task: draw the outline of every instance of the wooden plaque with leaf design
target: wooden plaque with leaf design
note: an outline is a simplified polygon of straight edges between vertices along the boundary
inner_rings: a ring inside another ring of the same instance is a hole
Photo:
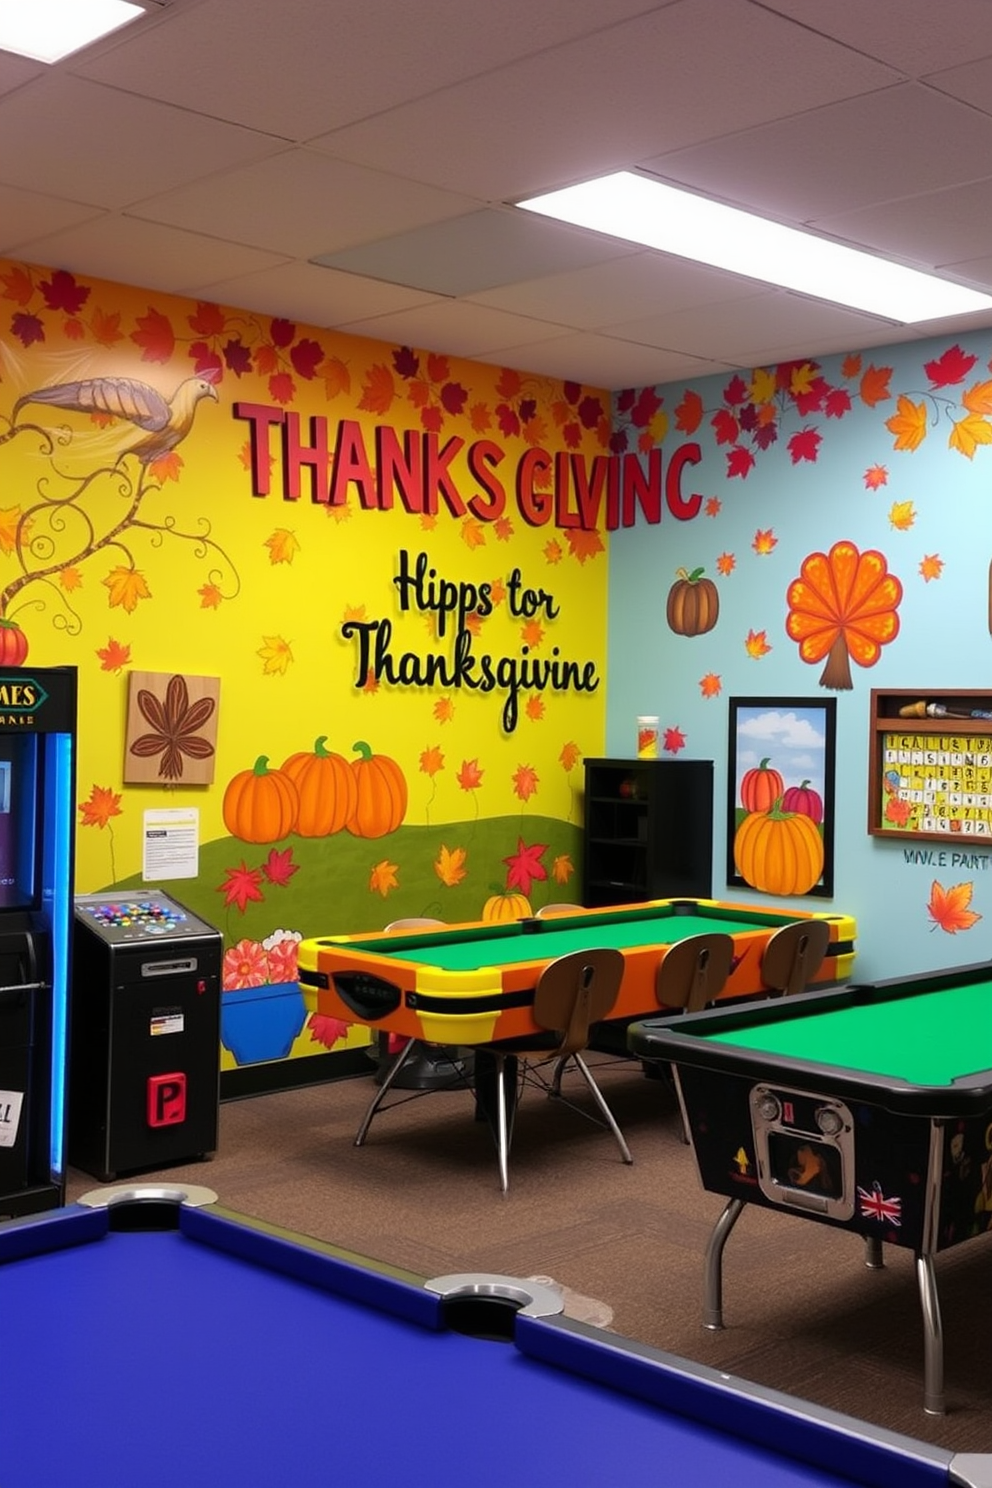
[[[171,786],[212,784],[214,777],[220,685],[220,678],[136,671],[129,673],[123,782]]]

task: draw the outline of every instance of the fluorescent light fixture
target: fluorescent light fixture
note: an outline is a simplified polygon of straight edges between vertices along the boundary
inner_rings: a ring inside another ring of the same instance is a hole
[[[906,324],[992,308],[991,295],[693,194],[639,174],[623,171],[521,201],[518,207],[595,231]]]
[[[128,0],[0,0],[0,50],[11,52],[45,63],[54,63],[146,13],[143,7]]]

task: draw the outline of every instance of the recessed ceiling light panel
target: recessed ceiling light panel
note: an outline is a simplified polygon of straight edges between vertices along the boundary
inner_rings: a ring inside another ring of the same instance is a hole
[[[46,63],[54,63],[146,13],[143,6],[124,0],[0,0],[0,49]]]
[[[906,324],[992,308],[991,295],[702,197],[633,172],[619,172],[518,202],[518,207],[701,263]]]

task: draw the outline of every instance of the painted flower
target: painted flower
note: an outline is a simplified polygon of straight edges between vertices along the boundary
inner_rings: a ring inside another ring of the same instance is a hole
[[[264,985],[269,980],[268,969],[268,957],[264,948],[259,942],[243,939],[224,953],[222,968],[222,986],[224,990],[235,990]]]
[[[297,981],[298,972],[297,957],[298,938],[287,937],[268,948],[268,980],[275,984],[293,983]]]

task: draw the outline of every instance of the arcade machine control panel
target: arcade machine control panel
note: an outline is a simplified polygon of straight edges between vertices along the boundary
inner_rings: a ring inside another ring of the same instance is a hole
[[[73,952],[73,1010],[70,1063],[68,1145],[69,1163],[106,1181],[121,1174],[207,1157],[216,1149],[218,1127],[222,937],[220,932],[161,890],[143,889],[134,893],[76,895]]]

